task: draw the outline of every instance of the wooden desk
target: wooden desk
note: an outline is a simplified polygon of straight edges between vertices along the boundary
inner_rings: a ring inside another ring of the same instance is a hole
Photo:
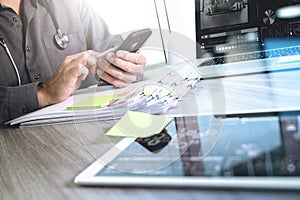
[[[235,198],[242,199],[251,199],[255,198],[272,199],[296,199],[300,194],[295,192],[263,191],[233,191],[197,189],[181,189],[137,188],[79,187],[73,183],[73,178],[81,171],[109,148],[110,143],[104,135],[105,128],[110,127],[110,123],[95,123],[71,125],[63,125],[28,128],[20,128],[0,129],[0,199],[7,199],[102,199],[181,199],[231,199]]]
[[[113,125],[113,121],[105,122],[80,123],[65,125],[46,126],[42,127],[0,128],[0,199],[105,199],[197,199],[298,199],[300,193],[289,191],[249,191],[233,190],[229,191],[221,190],[193,189],[182,189],[140,188],[86,187],[76,186],[73,182],[74,177],[97,158],[105,152],[115,141],[111,141],[105,136],[105,132]],[[299,105],[300,71],[293,71],[288,73],[284,72],[280,75],[276,73],[271,80],[269,75],[263,79],[265,75],[252,77],[247,76],[238,80],[235,78],[225,79],[225,93],[228,97],[227,108],[229,109],[235,105],[244,106],[249,106],[246,108],[255,108],[255,106],[267,107],[271,108],[285,104],[297,107]],[[263,87],[258,84],[259,80],[264,83],[278,83],[272,86],[272,91],[268,91],[270,86]],[[266,102],[265,96],[277,94],[277,98],[272,98],[271,102]],[[252,95],[246,92],[255,88],[258,90]],[[242,102],[239,98],[246,101]],[[240,88],[242,90],[234,90]],[[244,90],[241,88],[249,88]],[[276,105],[272,105],[275,101]]]

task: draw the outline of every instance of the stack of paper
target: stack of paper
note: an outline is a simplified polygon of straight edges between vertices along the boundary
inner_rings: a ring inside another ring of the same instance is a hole
[[[93,88],[82,93],[78,93],[70,97],[67,101],[51,106],[42,109],[7,122],[7,124],[14,125],[32,126],[49,124],[66,123],[73,123],[100,120],[120,119],[128,110],[152,114],[161,114],[166,112],[170,107],[174,107],[196,82],[200,80],[199,74],[194,71],[190,71],[185,68],[182,72],[165,67],[164,70],[159,70],[159,76],[149,80],[133,84],[128,87],[121,89],[115,89],[99,92]]]

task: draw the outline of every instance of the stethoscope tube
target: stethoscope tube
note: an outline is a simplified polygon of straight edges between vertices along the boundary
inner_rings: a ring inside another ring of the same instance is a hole
[[[64,34],[61,29],[57,20],[54,14],[54,9],[52,4],[48,4],[50,3],[46,0],[43,0],[45,7],[47,11],[50,15],[54,25],[56,29],[56,33],[54,35],[54,42],[58,48],[62,50],[67,48],[68,47],[69,39],[68,35]]]
[[[21,80],[18,68],[17,67],[12,56],[5,40],[1,34],[0,35],[0,43],[4,48],[14,68],[18,81],[18,85],[21,86]]]

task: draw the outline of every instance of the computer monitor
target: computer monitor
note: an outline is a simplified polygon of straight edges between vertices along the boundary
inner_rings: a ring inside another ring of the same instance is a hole
[[[196,41],[200,44],[197,50],[197,57],[201,57],[205,53],[210,52],[213,56],[228,53],[229,50],[241,51],[248,48],[256,48],[258,35],[257,18],[257,4],[256,0],[195,0],[196,14]]]
[[[252,1],[250,0],[196,0],[196,7],[198,7],[198,14],[201,20],[198,20],[201,33],[202,33],[203,37],[210,34],[223,32],[228,31],[240,30],[243,26],[246,28],[253,25],[255,21],[252,20],[256,18],[255,15],[252,19],[251,16],[256,14],[252,12],[255,11],[255,5],[251,5]]]
[[[277,12],[280,8],[293,5],[300,5],[300,0],[195,0],[196,28],[196,40],[198,44],[197,51],[197,58],[207,57],[208,54],[212,57],[220,57],[264,50],[270,50],[270,42],[274,48],[285,48],[299,45],[300,31],[300,17],[298,17],[283,19],[277,16]],[[262,58],[268,54],[263,54],[258,58]],[[286,41],[292,41],[292,43],[286,43]],[[272,44],[276,43],[276,47]],[[222,61],[225,59],[218,59]]]

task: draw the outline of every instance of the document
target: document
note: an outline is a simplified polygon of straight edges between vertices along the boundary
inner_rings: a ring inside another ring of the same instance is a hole
[[[176,107],[177,104],[200,79],[199,73],[196,72],[195,69],[187,64],[175,66],[165,66],[150,71],[144,75],[145,79],[146,80],[131,84],[127,87],[119,89],[111,88],[103,91],[101,87],[92,88],[80,90],[65,101],[55,105],[47,107],[12,120],[6,123],[11,125],[36,126],[51,124],[70,123],[117,119],[121,119],[127,111],[133,111],[151,114],[163,115],[168,110],[173,107]]]

